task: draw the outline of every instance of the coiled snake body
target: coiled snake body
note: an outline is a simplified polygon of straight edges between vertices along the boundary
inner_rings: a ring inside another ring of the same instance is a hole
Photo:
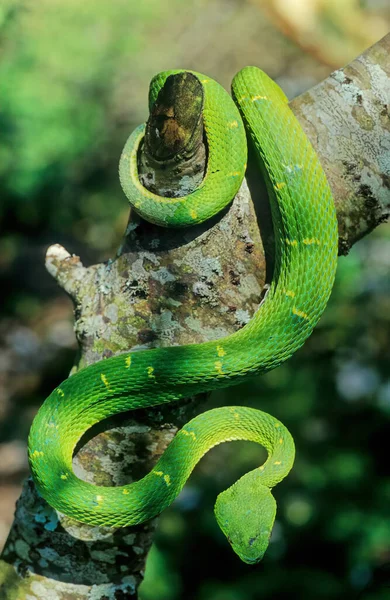
[[[29,458],[33,477],[42,496],[56,509],[80,521],[96,525],[115,526],[136,525],[162,512],[178,494],[198,460],[213,446],[224,441],[242,439],[255,441],[266,447],[268,458],[264,465],[245,475],[230,488],[218,496],[215,511],[219,525],[242,560],[253,564],[261,559],[267,547],[275,516],[276,504],[270,489],[288,473],[294,460],[294,445],[291,435],[278,420],[263,412],[239,406],[212,410],[195,418],[179,431],[152,471],[139,481],[120,487],[96,487],[78,479],[72,471],[72,457],[76,444],[85,431],[98,421],[120,412],[170,402],[204,391],[239,383],[247,376],[265,372],[279,365],[304,343],[324,310],[334,281],[337,253],[337,231],[334,205],[329,187],[315,152],[288,106],[286,97],[277,85],[256,67],[246,67],[235,76],[232,86],[234,100],[212,79],[195,72],[204,89],[204,122],[208,151],[207,169],[202,183],[193,194],[177,198],[158,197],[144,188],[138,179],[137,151],[144,134],[144,126],[136,129],[127,142],[120,161],[120,177],[123,188],[133,206],[143,217],[159,225],[183,227],[203,221],[219,211],[232,200],[243,179],[247,157],[245,128],[252,139],[269,195],[275,238],[275,271],[266,299],[249,323],[239,331],[221,340],[188,346],[154,349],[119,355],[87,367],[65,381],[50,394],[35,418],[29,435]],[[156,76],[151,85],[152,103],[168,76],[179,71],[167,71]]]

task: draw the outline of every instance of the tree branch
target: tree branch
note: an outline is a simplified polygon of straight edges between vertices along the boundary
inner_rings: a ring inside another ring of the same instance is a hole
[[[336,71],[321,83],[292,101],[290,105],[316,150],[320,158],[334,195],[339,225],[339,249],[341,254],[347,254],[352,245],[388,218],[390,211],[390,69],[390,33],[344,68]]]
[[[255,213],[245,181],[229,209],[209,222],[188,230],[163,230],[132,215],[123,242],[114,260],[87,268],[58,245],[52,246],[47,253],[47,269],[75,302],[75,329],[80,348],[76,370],[104,358],[126,350],[201,342],[226,336],[238,329],[250,319],[259,303],[265,278],[265,259]],[[389,170],[384,158],[389,145],[388,105],[385,113],[384,98],[389,98],[388,36],[344,69],[337,71],[321,84],[290,103],[320,155],[334,192],[340,226],[341,252],[346,253],[353,243],[385,219],[389,211]],[[155,521],[136,527],[117,530],[84,526],[56,513],[37,495],[32,480],[27,480],[17,506],[15,519],[0,562],[0,600],[54,597],[60,600],[91,598],[135,598],[153,536]],[[102,423],[86,435],[87,442],[74,459],[75,472],[83,479],[102,485],[117,485],[137,479],[150,470],[180,426],[198,411],[204,398],[196,398],[149,410],[136,411],[119,419]],[[171,190],[183,186],[183,173],[190,177],[190,187],[195,185],[202,161],[199,154],[201,131],[195,118],[189,128],[194,135],[185,136],[179,158],[170,177]],[[157,177],[156,154],[140,158],[140,168],[146,173],[152,171],[151,183],[166,188]],[[163,110],[165,115],[177,94],[168,95]],[[173,160],[160,149],[158,160]]]

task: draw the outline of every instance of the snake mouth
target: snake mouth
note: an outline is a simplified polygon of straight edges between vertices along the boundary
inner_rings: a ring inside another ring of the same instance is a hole
[[[242,561],[249,565],[253,565],[257,564],[263,559],[265,552],[263,552],[258,556],[254,558],[253,557],[249,557],[245,555],[241,554],[239,555]]]

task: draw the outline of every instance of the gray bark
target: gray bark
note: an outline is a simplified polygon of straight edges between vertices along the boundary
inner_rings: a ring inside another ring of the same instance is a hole
[[[319,155],[334,195],[339,225],[340,254],[346,254],[355,242],[366,235],[389,216],[390,209],[390,33],[347,66],[334,72],[321,83],[292,101],[290,105]]]
[[[250,319],[259,303],[265,279],[264,251],[249,190],[245,181],[229,209],[209,222],[188,230],[164,230],[146,223],[131,215],[123,242],[114,260],[86,268],[59,245],[50,246],[47,255],[46,267],[75,302],[75,330],[80,349],[75,370],[125,350],[197,343],[223,337],[237,330]],[[390,149],[389,96],[390,86],[389,57],[390,35],[353,62],[292,102],[291,106],[319,154],[334,193],[339,222],[340,253],[345,254],[356,241],[371,231],[388,216],[390,203],[388,158]],[[116,530],[82,525],[56,513],[37,494],[32,481],[27,480],[17,506],[15,519],[0,562],[0,600],[16,600],[48,598],[52,600],[136,598],[156,521],[136,527]],[[165,407],[136,411],[120,420],[104,424],[88,436],[89,440],[75,458],[75,470],[82,479],[102,485],[122,484],[140,477],[150,469],[181,425],[203,408],[205,397],[188,399]],[[262,234],[266,249],[273,247],[268,218]],[[186,188],[196,184],[197,168],[190,175],[186,161]],[[200,163],[196,151],[193,165]],[[260,198],[260,214],[265,202]]]

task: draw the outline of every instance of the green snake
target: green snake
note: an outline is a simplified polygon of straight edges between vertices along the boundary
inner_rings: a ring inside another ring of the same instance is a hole
[[[41,495],[57,510],[80,521],[95,525],[119,527],[139,524],[161,513],[177,497],[198,460],[217,443],[233,440],[252,440],[265,447],[269,456],[263,465],[247,474],[218,496],[215,507],[217,521],[237,554],[247,563],[259,562],[267,548],[276,512],[276,504],[270,490],[288,474],[294,459],[294,444],[291,435],[278,420],[261,411],[240,407],[214,409],[194,418],[179,431],[151,472],[142,479],[125,486],[111,487],[94,486],[77,478],[72,469],[72,457],[77,443],[88,428],[105,418],[121,412],[171,402],[203,392],[240,383],[249,376],[269,371],[290,357],[307,339],[325,309],[334,281],[337,256],[337,228],[334,204],[329,186],[316,154],[288,105],[284,93],[266,74],[254,67],[246,67],[235,76],[232,85],[233,100],[219,84],[206,76],[193,72],[201,83],[203,92],[203,118],[208,160],[203,182],[192,194],[174,198],[157,196],[142,186],[138,176],[137,153],[144,137],[145,125],[135,129],[126,143],[120,162],[120,177],[122,186],[132,205],[142,217],[160,226],[185,227],[206,220],[232,201],[244,177],[247,158],[246,131],[253,143],[260,170],[266,183],[271,208],[275,240],[275,267],[272,281],[265,299],[251,320],[242,329],[220,340],[198,344],[124,353],[88,366],[66,380],[50,394],[36,416],[29,435],[29,459],[34,480]],[[154,103],[168,76],[182,71],[162,72],[151,81],[150,102]]]

